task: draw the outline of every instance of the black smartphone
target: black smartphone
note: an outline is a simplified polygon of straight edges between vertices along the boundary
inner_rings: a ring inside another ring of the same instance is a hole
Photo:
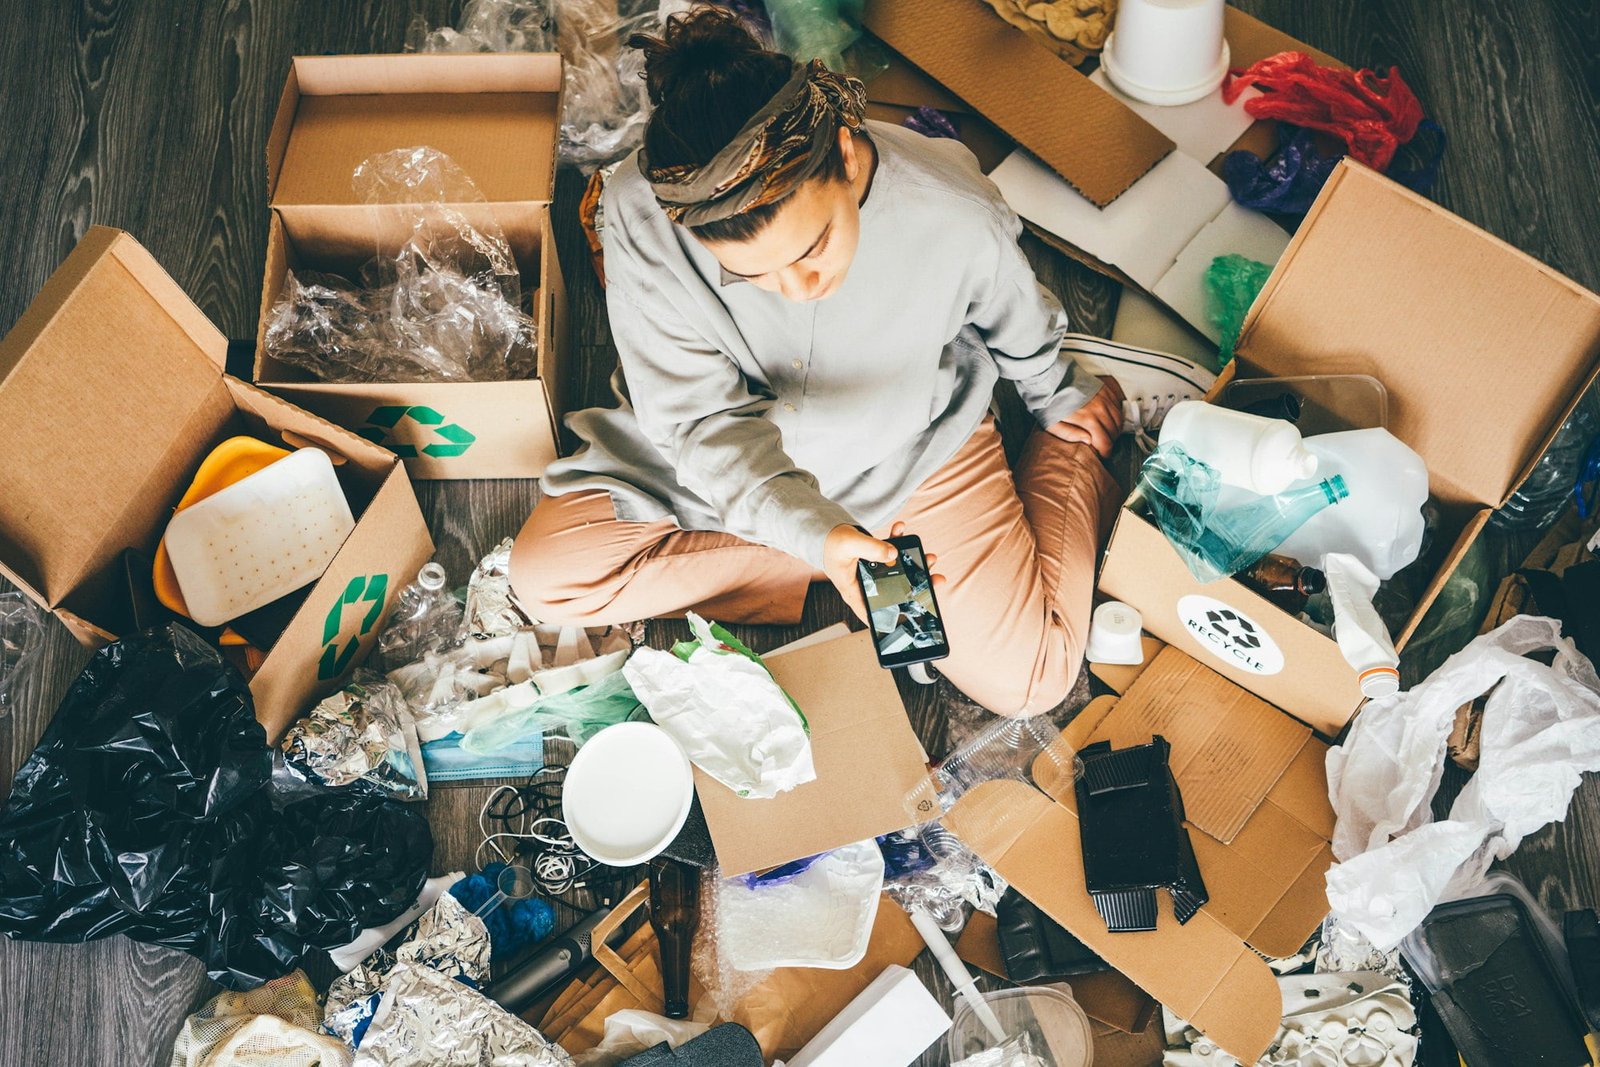
[[[922,545],[915,535],[889,538],[888,543],[898,548],[899,556],[893,564],[858,561],[857,574],[879,663],[887,669],[944,658],[949,655],[949,646]]]

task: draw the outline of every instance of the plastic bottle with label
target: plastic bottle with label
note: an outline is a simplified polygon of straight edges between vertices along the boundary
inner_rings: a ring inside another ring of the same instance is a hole
[[[1189,455],[1215,469],[1221,482],[1262,495],[1277,495],[1296,482],[1316,475],[1318,458],[1306,448],[1298,429],[1288,422],[1235,411],[1201,401],[1184,401],[1173,407],[1162,424],[1160,444],[1179,444]]]

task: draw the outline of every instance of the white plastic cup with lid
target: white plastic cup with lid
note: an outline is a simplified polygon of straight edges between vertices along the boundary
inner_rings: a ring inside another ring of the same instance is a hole
[[[1184,105],[1211,94],[1221,83],[1229,67],[1230,53],[1223,34],[1224,0],[1120,0],[1112,34],[1108,36],[1101,58],[1108,77],[1116,89],[1137,100],[1156,105]]]

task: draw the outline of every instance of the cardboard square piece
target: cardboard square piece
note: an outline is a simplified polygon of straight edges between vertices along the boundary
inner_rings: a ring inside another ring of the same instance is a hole
[[[696,787],[724,877],[761,870],[903,828],[914,821],[915,792],[930,789],[925,756],[912,729],[891,673],[877,665],[869,634],[863,631],[763,657],[775,680],[801,707],[810,725],[816,779],[770,799],[741,798],[696,767]]]

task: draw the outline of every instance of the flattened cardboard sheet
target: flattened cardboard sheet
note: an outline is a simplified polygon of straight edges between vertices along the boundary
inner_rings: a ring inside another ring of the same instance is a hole
[[[724,876],[760,870],[903,828],[916,820],[914,793],[930,789],[925,757],[911,726],[891,673],[878,666],[868,633],[864,631],[763,658],[776,681],[802,709],[810,725],[816,780],[769,799],[741,798],[696,768],[696,787]],[[935,805],[930,795],[924,800],[931,812]]]
[[[1000,18],[984,0],[868,0],[863,15],[864,27],[1039,158],[1097,206],[1108,205],[1173,149],[1173,141],[1092,83],[1062,59]]]

